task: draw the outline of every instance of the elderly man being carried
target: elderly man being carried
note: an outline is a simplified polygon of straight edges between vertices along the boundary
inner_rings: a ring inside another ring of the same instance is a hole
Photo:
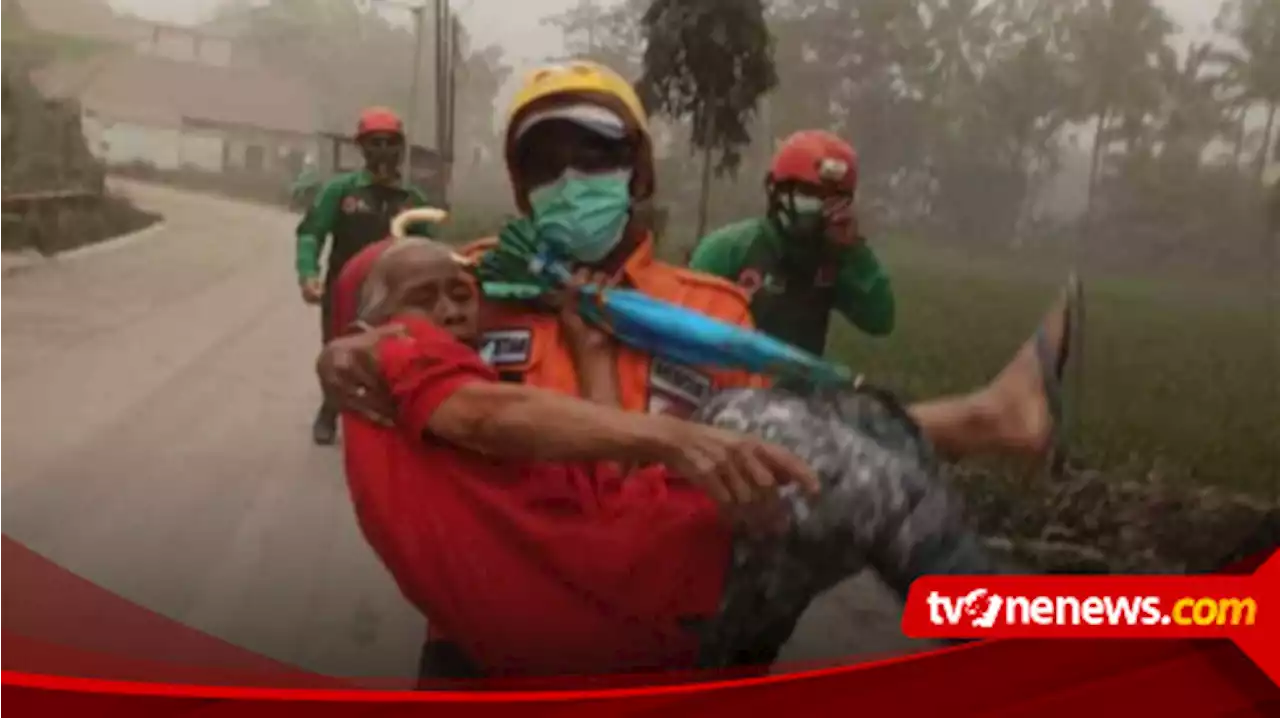
[[[362,530],[409,600],[487,676],[565,675],[767,663],[790,629],[814,596],[868,565],[902,595],[917,576],[935,573],[990,573],[998,570],[962,520],[957,502],[923,454],[887,446],[849,423],[850,412],[908,420],[874,394],[854,394],[841,409],[770,388],[728,390],[709,400],[690,420],[639,413],[503,380],[481,357],[480,297],[474,282],[444,247],[422,238],[389,243],[362,281],[360,318],[380,330],[372,365],[391,396],[396,425],[387,428],[352,412],[344,416],[346,471]],[[573,302],[561,301],[561,327],[584,380],[606,394],[618,390],[614,359],[601,332],[577,317]]]

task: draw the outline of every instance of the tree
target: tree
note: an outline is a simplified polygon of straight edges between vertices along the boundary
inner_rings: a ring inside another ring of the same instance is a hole
[[[1084,0],[1083,10],[1074,16],[1070,29],[1073,55],[1073,71],[1083,115],[1094,120],[1094,134],[1090,165],[1086,218],[1092,217],[1098,183],[1104,171],[1108,148],[1120,136],[1132,150],[1147,111],[1158,99],[1156,85],[1156,62],[1162,48],[1166,47],[1175,27],[1167,14],[1150,0]]]
[[[1216,72],[1215,47],[1208,43],[1192,43],[1182,57],[1168,44],[1159,51],[1154,76],[1157,101],[1148,106],[1131,107],[1123,125],[1126,148],[1105,180],[1107,202],[1091,226],[1091,233],[1102,240],[1094,250],[1113,245],[1120,251],[1092,252],[1092,258],[1108,260],[1121,255],[1147,264],[1195,262],[1198,268],[1247,266],[1257,261],[1257,246],[1251,239],[1260,231],[1258,182],[1239,171],[1238,163],[1208,163],[1206,151],[1214,140],[1231,135],[1237,98],[1230,73]]]
[[[492,120],[499,91],[510,75],[512,69],[504,63],[502,47],[491,45],[473,49],[470,45],[469,34],[464,30],[460,50],[461,59],[457,73],[458,91],[456,113],[458,121],[456,143],[458,151],[457,161],[466,164],[475,164],[474,159],[479,156],[500,154],[501,142]]]
[[[638,77],[641,69],[644,42],[640,21],[647,6],[647,0],[627,0],[601,8],[601,0],[579,0],[578,4],[559,14],[542,19],[541,24],[559,29],[563,37],[567,54],[572,57],[594,61],[611,68],[630,79]]]
[[[1228,79],[1210,70],[1215,49],[1211,43],[1192,43],[1181,62],[1171,47],[1160,54],[1158,67],[1163,95],[1156,122],[1160,155],[1168,162],[1184,171],[1194,171],[1199,168],[1205,149],[1213,140],[1230,132],[1233,124],[1230,117],[1231,104],[1224,92]]]
[[[1260,182],[1264,176],[1273,139],[1277,115],[1280,110],[1280,3],[1275,0],[1226,0],[1216,23],[1217,30],[1225,33],[1235,41],[1237,48],[1219,53],[1217,57],[1227,68],[1228,75],[1240,90],[1239,100],[1247,104],[1259,104],[1265,107],[1266,116],[1261,145],[1256,156],[1256,171]]]
[[[567,57],[593,61],[611,68],[630,81],[636,81],[642,73],[645,40],[641,21],[651,0],[626,0],[610,3],[605,0],[580,0],[577,4],[560,13],[542,19],[541,24],[556,28],[561,32]],[[650,117],[650,128],[657,148],[672,144],[687,144],[685,127],[664,122],[661,117]],[[686,176],[697,176],[697,169],[687,173],[686,156],[662,158],[664,180],[661,185],[673,190],[683,183]]]
[[[751,142],[748,127],[762,97],[778,83],[772,56],[772,40],[763,16],[762,0],[653,0],[642,21],[645,44],[642,75],[637,87],[649,107],[672,118],[690,120],[693,147],[703,153],[703,172],[697,232],[701,237],[706,230],[713,152],[716,156],[716,174],[734,173],[741,159],[741,149]]]
[[[1249,266],[1258,256],[1247,217],[1256,217],[1255,141],[1240,142],[1250,164],[1248,178],[1211,154],[1218,140],[1233,140],[1241,111],[1271,106],[1265,93],[1241,88],[1266,85],[1270,68],[1264,13],[1278,2],[1230,0],[1234,14],[1249,12],[1250,40],[1232,42],[1233,61],[1219,60],[1220,48],[1197,42],[1184,53],[1175,46],[1174,25],[1152,0],[771,0],[766,16],[778,82],[759,107],[745,116],[735,166],[751,179],[737,184],[700,141],[707,125],[695,123],[692,109],[664,99],[669,87],[638,82],[647,103],[689,127],[701,163],[683,157],[662,159],[663,186],[677,190],[673,210],[705,223],[710,185],[717,211],[757,212],[761,201],[758,181],[776,139],[803,128],[829,129],[852,141],[860,156],[859,215],[873,233],[901,231],[973,246],[1042,244],[1089,235],[1089,261],[1148,266],[1158,261],[1208,268]],[[637,9],[627,19],[602,0],[563,24],[569,50],[621,67],[649,40],[645,58],[671,71],[713,76],[700,86],[688,77],[672,96],[699,100],[706,111],[718,93],[707,91],[730,67],[702,16],[715,1],[652,3],[651,14],[666,17],[659,42]],[[641,29],[639,40],[607,30],[608,16]],[[1069,232],[1073,215],[1083,211],[1088,219],[1083,232]],[[695,209],[692,189],[702,179],[702,201]],[[1080,130],[1092,147],[1076,148]],[[1277,152],[1273,119],[1269,146]]]
[[[981,14],[969,9],[962,21],[984,27],[985,31],[951,29],[948,34],[964,38],[963,43],[952,41],[953,70],[950,94],[931,110],[940,135],[931,160],[938,178],[934,214],[948,235],[973,241],[1023,241],[1022,228],[1030,220],[1039,187],[1057,170],[1059,155],[1058,137],[1073,113],[1070,102],[1071,90],[1065,68],[1065,35],[1062,29],[1070,5],[1059,0],[1002,0],[986,6]]]
[[[982,4],[967,0],[933,0],[923,5],[924,38],[921,43],[929,60],[916,81],[925,102],[928,176],[931,180],[927,222],[954,239],[973,243],[1018,240],[1019,226],[1025,222],[1034,203],[1034,183],[1056,166],[1056,137],[1070,115],[1066,98],[1070,95],[1062,68],[1064,37],[1060,29],[1068,3],[1039,0],[1002,0]]]
[[[949,240],[997,241],[1007,239],[1035,204],[1035,190],[1057,169],[1059,133],[1075,114],[1065,63],[1067,41],[1063,26],[1079,4],[1054,0],[928,0],[916,4],[892,0],[828,0],[824,2],[779,2],[772,13],[781,83],[770,104],[780,108],[770,123],[781,133],[805,127],[827,127],[851,139],[860,153],[860,213],[877,221],[945,231]]]

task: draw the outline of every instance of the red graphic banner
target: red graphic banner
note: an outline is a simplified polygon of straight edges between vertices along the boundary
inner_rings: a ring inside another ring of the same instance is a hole
[[[1046,610],[1032,607],[1039,596],[1052,598],[1055,622],[1059,594],[1079,600],[1082,625],[1089,597],[1119,597],[1155,598],[1170,617],[1179,598],[1194,599],[1177,614],[1205,624],[1191,627],[1223,638],[1115,638],[986,640],[933,652],[857,665],[761,677],[691,676],[675,686],[673,677],[630,677],[619,683],[570,676],[551,684],[495,683],[438,691],[371,690],[380,683],[322,676],[266,659],[149,611],[108,592],[6,539],[4,543],[3,700],[14,716],[78,715],[179,716],[343,716],[634,715],[691,716],[722,712],[786,715],[816,711],[938,715],[1078,716],[1091,713],[1173,715],[1276,715],[1280,710],[1280,689],[1236,644],[1246,645],[1261,664],[1275,631],[1275,561],[1254,576],[1178,577],[1193,583],[1167,584],[1164,577],[1104,579],[1138,584],[1086,584],[1077,579],[1044,578],[1024,586],[1028,616],[1046,616]],[[937,591],[936,610],[946,616],[984,615],[993,593],[1020,599],[1013,583],[947,584],[924,578],[912,595],[906,621],[929,620],[928,591]],[[1248,596],[1257,602],[1251,626],[1246,611],[1217,601]],[[985,587],[988,602],[969,594]]]

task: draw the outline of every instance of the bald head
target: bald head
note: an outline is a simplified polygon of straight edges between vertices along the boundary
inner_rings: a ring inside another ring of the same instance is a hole
[[[428,319],[460,340],[469,342],[476,337],[478,312],[478,292],[473,281],[447,246],[427,239],[412,237],[395,241],[374,263],[362,286],[359,313],[360,319],[374,325],[383,323],[398,315],[412,315]]]

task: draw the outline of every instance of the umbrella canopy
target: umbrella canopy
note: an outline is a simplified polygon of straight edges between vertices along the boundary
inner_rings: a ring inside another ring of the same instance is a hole
[[[637,349],[689,365],[704,365],[741,369],[790,381],[819,385],[847,385],[853,378],[848,370],[762,333],[724,322],[673,304],[654,299],[636,291],[585,287],[580,295],[580,310],[585,318],[606,329],[621,341]]]

